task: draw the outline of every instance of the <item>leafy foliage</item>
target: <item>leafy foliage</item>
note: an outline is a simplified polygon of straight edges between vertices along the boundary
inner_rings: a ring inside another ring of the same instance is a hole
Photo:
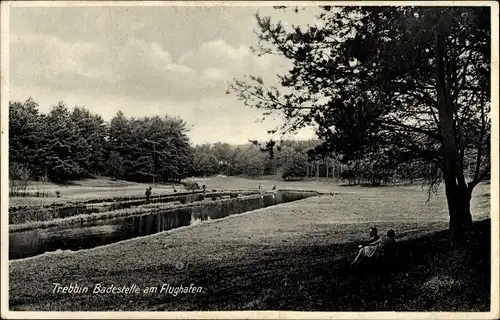
[[[444,179],[450,207],[450,223],[455,225],[470,224],[469,200],[473,189],[490,172],[490,50],[490,7],[382,7],[364,6],[338,8],[326,7],[318,17],[320,23],[310,25],[304,30],[299,27],[288,29],[281,23],[271,23],[271,18],[256,16],[260,28],[258,53],[280,55],[291,60],[294,68],[279,77],[279,87],[266,86],[260,77],[250,76],[248,82],[236,80],[232,87],[246,104],[263,110],[265,115],[280,114],[287,120],[280,130],[284,132],[293,131],[308,125],[316,125],[318,137],[323,141],[322,150],[337,153],[345,163],[368,161],[371,167],[393,168],[405,163],[424,162],[435,168],[419,172],[428,174],[425,179],[432,187]],[[464,167],[467,154],[474,154],[474,175],[470,181],[465,180]]]
[[[215,174],[219,172],[219,161],[216,154],[216,150],[212,150],[209,145],[201,145],[203,146],[198,146],[194,148],[193,161],[193,165],[192,170],[194,175],[205,176],[209,176]]]
[[[9,183],[10,195],[16,196],[26,194],[26,190],[32,177],[32,173],[30,169],[26,165],[18,163],[10,163],[9,166]]]
[[[82,107],[76,107],[71,111],[61,102],[52,108],[48,114],[40,114],[36,102],[30,98],[25,103],[9,102],[9,162],[23,164],[33,173],[33,179],[47,177],[53,181],[63,181],[88,177],[92,175],[107,174],[115,178],[126,179],[134,181],[151,181],[153,177],[162,181],[179,181],[187,172],[191,164],[191,151],[185,122],[178,118],[166,117],[145,117],[138,119],[129,119],[120,111],[108,124],[99,116]]]
[[[281,174],[282,178],[286,180],[293,179],[291,180],[298,179],[302,179],[306,176],[307,172],[307,158],[306,154],[294,152],[294,150],[290,148],[285,148],[280,156],[284,158],[284,163]]]

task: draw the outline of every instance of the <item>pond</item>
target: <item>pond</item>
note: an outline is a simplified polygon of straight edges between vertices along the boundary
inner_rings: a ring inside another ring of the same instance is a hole
[[[196,224],[206,220],[217,219],[270,206],[302,199],[317,195],[314,191],[284,191],[278,190],[277,192],[260,195],[249,196],[233,199],[210,201],[148,214],[88,222],[77,224],[30,230],[9,233],[9,259],[19,259],[59,250],[73,250],[88,249],[142,236],[149,235],[168,230]]]

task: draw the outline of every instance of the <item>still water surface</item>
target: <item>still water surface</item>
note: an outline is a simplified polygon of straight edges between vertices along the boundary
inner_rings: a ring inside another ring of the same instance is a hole
[[[246,199],[235,199],[225,202],[225,205],[217,206],[212,204],[204,206],[181,208],[174,210],[143,215],[89,222],[85,223],[16,232],[9,233],[9,259],[19,259],[59,250],[74,250],[86,249],[105,245],[132,238],[154,234],[160,232],[194,224],[209,219],[216,219],[282,203],[293,201],[316,195],[315,193],[285,191]]]

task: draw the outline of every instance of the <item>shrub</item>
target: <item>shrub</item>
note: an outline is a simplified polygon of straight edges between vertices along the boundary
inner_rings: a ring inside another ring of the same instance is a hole
[[[182,186],[183,184],[187,191],[197,190],[201,188],[200,187],[198,183],[189,181],[184,181],[186,182],[182,182]]]
[[[11,196],[17,196],[21,194],[25,194],[30,181],[33,175],[30,169],[26,165],[18,163],[13,163],[9,165],[9,184],[10,192]]]

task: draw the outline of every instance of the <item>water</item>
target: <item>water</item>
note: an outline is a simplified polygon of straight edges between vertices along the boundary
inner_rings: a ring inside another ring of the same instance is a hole
[[[274,194],[260,195],[217,202],[208,202],[195,206],[187,207],[151,214],[88,222],[79,224],[15,232],[9,233],[9,259],[19,259],[59,250],[74,250],[87,249],[133,238],[152,234],[185,226],[194,225],[206,220],[217,219],[224,217],[278,204],[297,200],[316,195],[316,193],[310,192],[279,191]]]
[[[65,204],[52,205],[39,210],[45,211],[53,217],[64,218],[81,214],[85,214],[98,213],[127,208],[135,207],[151,203],[172,203],[179,202],[183,204],[192,203],[198,201],[203,201],[204,199],[227,198],[231,197],[231,194],[236,195],[240,194],[244,196],[255,194],[254,191],[227,192],[222,191],[205,193],[201,191],[194,191],[196,192],[162,195],[156,196],[148,201],[144,198],[120,198],[116,198],[116,202],[111,199],[102,199],[101,202],[95,202],[98,200],[92,199],[80,203],[71,205]],[[9,208],[9,223],[24,223],[27,215],[22,211],[26,209],[23,205],[18,207]]]

